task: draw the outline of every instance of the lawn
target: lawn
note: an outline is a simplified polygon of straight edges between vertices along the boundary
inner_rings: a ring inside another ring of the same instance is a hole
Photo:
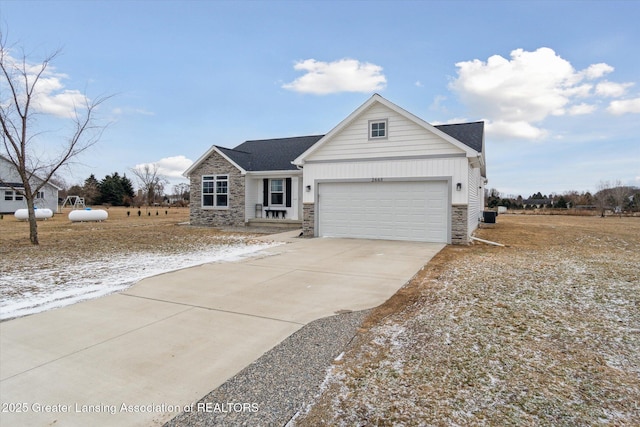
[[[0,321],[71,304],[85,299],[94,298],[125,289],[142,278],[168,271],[219,260],[226,260],[260,250],[269,244],[255,241],[256,233],[224,231],[205,227],[199,228],[186,225],[189,213],[187,208],[162,208],[144,209],[110,208],[108,220],[101,222],[69,222],[68,210],[48,220],[38,222],[40,246],[30,245],[28,223],[6,214],[0,222],[2,241],[0,253]]]
[[[330,368],[318,399],[290,424],[302,426],[340,425],[640,425],[640,218],[501,215],[495,227],[477,230],[478,237],[508,245],[504,247],[476,244],[466,247],[449,246],[430,262],[414,279],[386,303],[374,311],[343,356]]]

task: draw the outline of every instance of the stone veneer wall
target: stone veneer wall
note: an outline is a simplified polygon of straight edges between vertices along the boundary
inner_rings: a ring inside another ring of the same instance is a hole
[[[303,237],[314,237],[315,233],[315,203],[303,203]]]
[[[452,205],[452,219],[451,224],[452,228],[451,233],[451,244],[468,244],[468,223],[467,219],[468,213],[468,205]]]
[[[213,152],[211,156],[204,161],[197,169],[193,171],[190,177],[190,221],[191,225],[205,226],[245,226],[245,178],[238,169],[217,153]],[[203,208],[201,191],[202,187],[202,175],[229,175],[229,199],[227,208]]]

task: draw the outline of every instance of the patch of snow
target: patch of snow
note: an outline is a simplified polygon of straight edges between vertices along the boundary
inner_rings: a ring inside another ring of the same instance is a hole
[[[144,278],[168,272],[212,262],[229,262],[252,256],[269,247],[281,244],[272,242],[246,244],[238,243],[215,245],[184,253],[135,253],[119,255],[112,255],[99,259],[87,259],[68,265],[53,264],[15,271],[0,277],[0,321],[40,312],[73,304],[80,301],[101,297],[127,288]]]

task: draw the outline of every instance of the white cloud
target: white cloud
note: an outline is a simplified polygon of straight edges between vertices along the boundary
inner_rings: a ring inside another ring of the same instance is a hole
[[[49,114],[63,118],[68,118],[75,117],[76,112],[76,108],[82,108],[91,102],[84,94],[77,90],[65,89],[64,80],[70,78],[65,74],[56,72],[55,68],[49,64],[46,69],[42,72],[42,64],[31,64],[27,63],[23,64],[21,60],[17,60],[5,52],[3,59],[9,67],[19,71],[15,74],[19,78],[20,73],[26,71],[28,82],[33,82],[39,72],[41,75],[36,83],[32,98],[32,106],[35,111],[40,113]],[[24,80],[21,80],[22,84],[17,86],[18,90],[23,90]],[[24,99],[27,94],[20,92],[19,97]]]
[[[586,79],[594,79],[599,78],[606,74],[610,73],[614,71],[614,67],[611,66],[605,63],[600,63],[596,64],[593,64],[588,67],[579,74],[583,75]]]
[[[598,83],[596,87],[596,94],[606,97],[618,97],[623,96],[628,88],[634,85],[634,83],[619,83],[604,81],[605,82]]]
[[[91,101],[83,94],[76,90],[65,90],[58,93],[39,91],[33,99],[33,105],[35,109],[42,113],[54,115],[58,117],[67,118],[75,117],[76,109],[83,109]]]
[[[580,71],[576,71],[569,61],[562,58],[552,49],[543,47],[531,52],[520,49],[512,51],[509,59],[496,55],[489,57],[486,62],[477,59],[457,63],[458,75],[449,85],[476,116],[484,116],[488,121],[487,132],[506,137],[532,139],[546,137],[549,133],[541,127],[540,123],[549,116],[576,115],[591,114],[597,110],[596,105],[581,100],[596,96],[620,97],[631,84],[627,83],[621,84],[606,81],[598,83],[594,81],[614,71],[613,67],[604,63],[593,64]],[[624,109],[613,102],[608,111]]]
[[[537,127],[525,121],[486,121],[486,128],[487,132],[499,138],[501,137],[508,138],[518,138],[534,140],[541,139],[548,135],[548,131]]]
[[[640,113],[640,98],[633,98],[635,99],[620,100],[612,101],[607,109],[608,112],[615,115],[621,115],[627,113]]]
[[[594,105],[584,103],[580,103],[582,104],[575,105],[569,108],[568,113],[571,115],[580,115],[589,114],[593,112],[598,108]]]
[[[325,62],[309,59],[297,62],[294,66],[295,70],[307,72],[304,75],[281,87],[301,93],[321,95],[343,92],[372,92],[384,89],[386,85],[386,79],[382,72],[382,67],[369,63],[363,63],[356,60],[347,58],[332,62]]]
[[[182,155],[163,158],[155,162],[139,164],[134,167],[134,169],[140,170],[148,165],[152,167],[157,165],[157,174],[167,178],[183,178],[182,173],[192,165],[193,161]]]

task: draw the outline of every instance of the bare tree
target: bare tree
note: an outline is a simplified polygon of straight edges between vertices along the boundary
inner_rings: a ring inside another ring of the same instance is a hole
[[[148,206],[154,203],[157,196],[163,196],[164,188],[168,181],[159,174],[157,164],[153,163],[154,164],[147,164],[139,165],[131,169],[132,173],[136,176],[142,189],[146,196]]]
[[[615,210],[620,216],[626,210],[630,202],[629,197],[631,194],[631,188],[627,186],[624,186],[621,180],[617,180],[610,191],[611,195],[611,199],[615,206]]]
[[[75,157],[97,143],[105,128],[94,123],[94,116],[97,108],[110,97],[103,97],[92,100],[74,90],[67,99],[71,104],[64,118],[72,123],[67,135],[62,135],[62,141],[57,148],[48,143],[45,148],[37,143],[43,132],[36,126],[38,116],[47,113],[55,113],[42,108],[42,94],[51,84],[51,63],[60,54],[59,50],[50,54],[36,65],[30,64],[24,51],[18,59],[13,57],[3,35],[0,30],[0,124],[2,128],[2,153],[13,166],[20,177],[22,187],[10,186],[13,190],[22,194],[27,204],[31,244],[39,245],[34,203],[38,193],[61,167],[68,164]]]
[[[174,195],[177,200],[188,200],[189,198],[189,193],[190,185],[186,183],[181,183],[174,185],[173,189]]]
[[[596,190],[597,190],[595,199],[596,199],[597,206],[601,212],[601,217],[605,217],[605,213],[606,209],[610,206],[610,193],[611,185],[610,181],[605,181],[601,180],[597,185]]]

